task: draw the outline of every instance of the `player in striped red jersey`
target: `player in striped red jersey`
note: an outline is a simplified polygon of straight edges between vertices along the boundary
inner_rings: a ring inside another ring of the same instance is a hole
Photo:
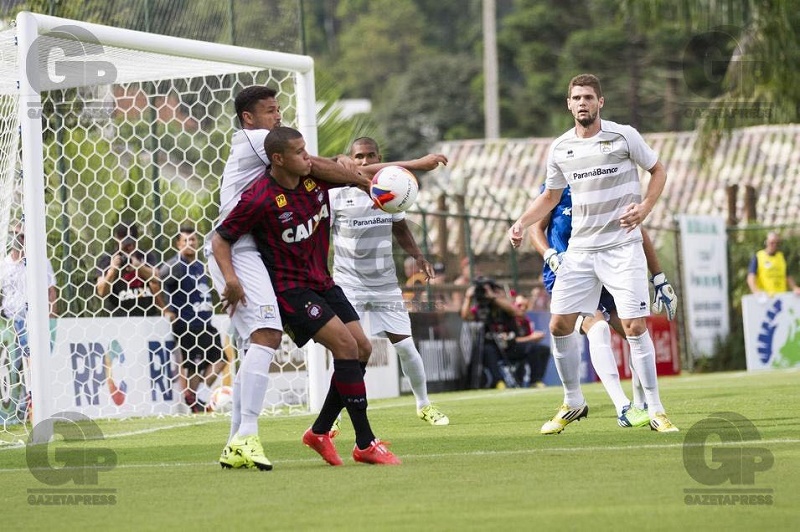
[[[254,182],[218,229],[212,240],[214,255],[225,279],[223,306],[234,312],[239,304],[248,303],[232,265],[230,248],[242,235],[251,234],[271,275],[285,329],[299,347],[313,339],[330,350],[334,359],[334,373],[329,391],[319,416],[303,436],[303,443],[315,450],[331,465],[342,465],[341,460],[328,433],[342,407],[346,408],[356,432],[356,443],[353,452],[354,460],[367,463],[396,464],[401,463],[372,432],[367,415],[367,400],[359,354],[366,361],[372,348],[358,321],[358,315],[329,274],[327,267],[330,232],[330,207],[327,190],[335,185],[320,181],[311,176],[312,165],[302,135],[292,128],[280,127],[272,130],[265,139],[265,151],[272,165],[268,174]]]

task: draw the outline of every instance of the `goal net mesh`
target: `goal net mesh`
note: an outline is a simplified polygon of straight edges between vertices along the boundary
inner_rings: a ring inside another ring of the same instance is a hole
[[[26,59],[27,72],[37,69],[42,105],[19,109],[18,65],[14,27],[0,32],[0,221],[3,313],[0,317],[0,444],[19,440],[29,431],[30,413],[37,403],[29,395],[30,366],[26,348],[24,257],[19,245],[25,224],[23,180],[20,159],[20,114],[41,117],[45,192],[46,250],[53,271],[57,296],[52,309],[49,381],[46,388],[52,411],[75,410],[94,418],[186,414],[196,407],[196,384],[183,377],[214,363],[207,359],[181,373],[180,355],[166,317],[112,317],[113,311],[95,289],[103,257],[117,252],[121,244],[112,234],[118,225],[136,228],[136,247],[156,271],[178,252],[174,241],[182,225],[191,224],[198,237],[198,251],[218,216],[218,190],[233,131],[238,127],[232,99],[241,88],[256,84],[277,88],[284,124],[297,127],[298,91],[296,73],[291,68],[247,65],[203,60],[99,44],[87,29],[70,26],[66,34],[57,30],[37,37],[38,53]],[[287,340],[272,365],[266,409],[274,413],[308,409],[304,355]],[[236,359],[226,316],[217,314],[214,319],[222,341],[224,362],[211,389],[230,384]]]

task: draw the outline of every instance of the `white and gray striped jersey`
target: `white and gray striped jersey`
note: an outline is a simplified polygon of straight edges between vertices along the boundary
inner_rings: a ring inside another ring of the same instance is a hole
[[[570,185],[572,198],[572,235],[568,247],[577,251],[595,251],[643,240],[639,226],[629,232],[620,226],[620,218],[628,204],[642,202],[641,185],[637,166],[649,170],[658,162],[658,156],[633,127],[602,120],[600,132],[590,138],[578,138],[573,128],[554,141],[550,148],[547,165],[546,189],[562,189]]]
[[[238,203],[243,192],[259,177],[264,174],[268,166],[268,160],[264,148],[264,141],[269,131],[265,129],[245,129],[234,132],[231,139],[231,150],[225,165],[219,191],[220,197],[220,210],[218,219],[211,233],[205,238],[205,252],[207,256],[211,254],[211,239],[214,230],[222,222]],[[251,236],[248,235],[234,244],[235,250],[256,249]]]
[[[396,288],[398,283],[393,255],[392,236],[392,223],[405,219],[405,213],[390,214],[373,207],[373,201],[366,193],[355,187],[343,187],[330,190],[332,235],[334,255],[332,276],[336,284],[357,288],[367,287],[372,290],[391,289]]]

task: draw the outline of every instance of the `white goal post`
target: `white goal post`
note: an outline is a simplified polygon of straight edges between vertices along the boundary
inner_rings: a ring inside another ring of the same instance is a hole
[[[217,216],[217,190],[232,131],[237,127],[233,105],[234,93],[250,84],[268,85],[278,90],[285,123],[302,131],[311,154],[318,150],[313,61],[310,57],[170,37],[23,12],[16,17],[16,26],[0,31],[0,139],[3,157],[0,178],[3,198],[1,219],[2,259],[6,261],[9,224],[24,220],[28,315],[27,330],[34,425],[61,409],[51,391],[80,386],[67,382],[91,358],[72,358],[72,368],[60,370],[50,347],[86,328],[80,320],[110,320],[93,290],[92,266],[111,240],[114,212],[131,212],[144,237],[165,259],[175,252],[172,241],[180,224],[191,219],[202,237]],[[47,261],[53,264],[60,291],[58,331],[51,331]],[[100,416],[149,414],[138,410],[115,412],[97,409]],[[11,365],[3,371],[4,388],[19,382],[8,377]],[[92,368],[101,374],[107,354]],[[127,386],[131,395],[138,384],[133,376]]]

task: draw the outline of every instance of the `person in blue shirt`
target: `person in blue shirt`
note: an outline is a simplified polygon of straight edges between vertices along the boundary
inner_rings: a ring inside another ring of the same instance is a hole
[[[616,408],[619,426],[624,427],[644,426],[650,423],[642,387],[636,373],[632,369],[633,399],[632,403],[622,389],[616,362],[610,343],[610,326],[624,338],[625,334],[612,295],[603,287],[597,309],[593,316],[579,318],[575,328],[588,337],[591,362]],[[533,246],[543,257],[543,282],[548,293],[552,293],[562,255],[567,249],[572,231],[572,200],[570,187],[566,187],[563,191],[559,202],[549,215],[533,225],[530,239]],[[646,231],[642,228],[643,246],[649,271],[657,273],[650,279],[656,289],[653,311],[658,312],[666,309],[669,319],[673,318],[677,308],[677,298],[662,271],[652,242]]]
[[[211,294],[211,282],[204,263],[197,256],[198,238],[193,226],[182,225],[174,243],[179,252],[166,262],[160,269],[159,275],[168,304],[166,315],[171,319],[172,331],[181,355],[180,367],[182,380],[185,384],[184,399],[193,412],[205,412],[211,395],[211,388],[225,364],[219,333],[211,322],[214,310]]]

